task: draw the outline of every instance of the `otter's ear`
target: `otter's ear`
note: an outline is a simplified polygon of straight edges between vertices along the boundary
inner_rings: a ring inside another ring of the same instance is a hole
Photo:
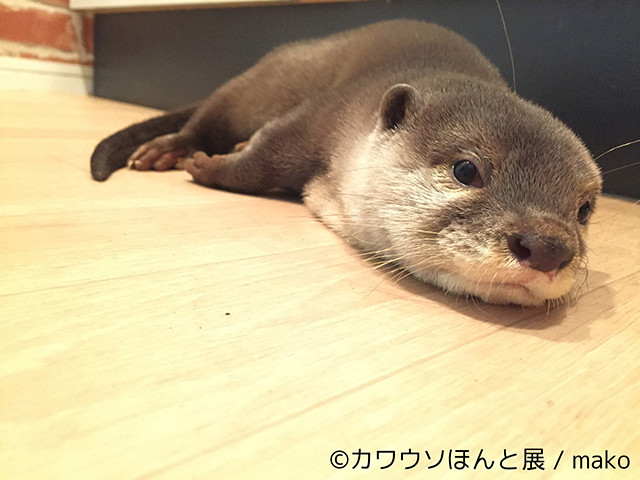
[[[380,108],[380,120],[382,129],[387,130],[394,129],[403,124],[408,115],[416,111],[418,106],[419,96],[419,92],[412,86],[405,84],[397,84],[392,87],[384,94]]]

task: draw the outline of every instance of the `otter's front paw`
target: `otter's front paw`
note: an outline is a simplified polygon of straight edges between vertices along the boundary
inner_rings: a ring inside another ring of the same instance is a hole
[[[169,134],[157,138],[140,146],[128,159],[128,164],[132,169],[141,170],[148,170],[153,169],[159,171],[165,171],[173,168],[178,169],[183,169],[185,158],[189,152],[185,141],[177,134]]]
[[[215,155],[209,156],[202,152],[197,152],[190,158],[186,159],[184,166],[185,170],[192,175],[195,182],[202,185],[211,187],[217,184],[216,172],[225,159],[225,155]]]

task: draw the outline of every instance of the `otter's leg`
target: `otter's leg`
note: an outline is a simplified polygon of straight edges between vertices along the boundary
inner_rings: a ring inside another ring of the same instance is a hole
[[[210,99],[194,113],[192,117],[179,132],[160,136],[142,145],[129,157],[128,164],[131,168],[138,170],[152,170],[165,171],[173,168],[180,169],[184,168],[184,161],[196,151],[203,151],[209,154],[224,154],[235,151],[240,151],[248,143],[247,139],[258,129],[263,126],[259,121],[253,118],[249,109],[242,115],[232,116],[233,110],[229,105],[228,92],[224,90],[214,93]]]
[[[209,155],[204,152],[197,152],[185,162],[185,168],[193,177],[195,182],[205,186],[220,188],[247,193],[263,193],[275,189],[285,189],[300,192],[306,183],[318,172],[322,169],[325,162],[321,149],[314,147],[315,142],[310,141],[305,126],[307,122],[301,121],[301,108],[282,117],[269,122],[252,136],[250,140],[237,144],[231,153]]]
[[[180,131],[158,137],[140,146],[128,160],[128,164],[133,168],[139,170],[165,170],[182,167],[185,159],[197,151],[202,151],[210,155],[231,153],[235,147],[241,150],[251,136],[271,121],[285,115],[306,99],[302,95],[296,96],[283,89],[279,76],[268,75],[268,67],[275,61],[261,62],[243,74],[231,80],[213,93],[193,114]]]
[[[239,152],[227,154],[209,156],[203,152],[196,152],[193,157],[188,159],[185,163],[185,169],[192,175],[195,182],[201,185],[220,188],[247,193],[263,193],[268,190],[275,187],[272,181],[267,181],[262,163],[255,155],[249,155]]]
[[[156,138],[142,145],[129,159],[128,163],[132,168],[140,170],[178,168],[183,160],[196,151],[203,151],[210,155],[231,153],[235,145],[245,142],[257,131],[273,120],[282,117],[316,94],[330,81],[332,73],[322,63],[308,62],[301,66],[295,45],[287,48],[281,48],[269,54],[248,70],[224,84],[202,103],[179,132]]]
[[[140,146],[128,159],[128,164],[132,169],[141,170],[150,170],[165,171],[173,168],[182,169],[186,158],[190,157],[197,148],[193,139],[189,136],[179,132],[160,136]]]

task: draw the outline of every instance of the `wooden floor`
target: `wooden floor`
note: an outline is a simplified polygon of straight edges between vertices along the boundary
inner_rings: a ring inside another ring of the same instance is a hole
[[[148,173],[121,170],[104,184],[90,180],[88,159],[95,143],[109,132],[150,115],[152,110],[85,97],[0,91],[0,479],[153,479],[508,478],[640,478],[640,206],[605,197],[591,227],[589,289],[575,305],[555,311],[492,306],[449,296],[413,280],[394,281],[372,266],[293,201],[245,196],[198,187],[184,172]],[[589,475],[574,468],[574,455],[588,455],[592,468],[606,452],[613,465]],[[523,472],[529,449],[542,449],[544,472]],[[341,450],[332,459],[349,464],[342,470],[330,465],[332,452]],[[467,450],[467,469],[458,472],[459,463]]]

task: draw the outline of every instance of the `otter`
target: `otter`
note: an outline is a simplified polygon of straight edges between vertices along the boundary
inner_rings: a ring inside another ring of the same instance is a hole
[[[306,206],[319,219],[353,245],[453,294],[477,297],[486,302],[535,306],[574,298],[586,269],[586,239],[588,223],[601,191],[601,173],[581,140],[551,113],[513,93],[494,65],[469,41],[441,26],[413,20],[395,20],[373,24],[319,39],[296,42],[276,48],[248,70],[227,82],[201,103],[126,128],[101,141],[91,157],[93,179],[103,181],[115,170],[128,165],[137,170],[184,168],[200,185],[257,195],[283,189],[300,193]]]

